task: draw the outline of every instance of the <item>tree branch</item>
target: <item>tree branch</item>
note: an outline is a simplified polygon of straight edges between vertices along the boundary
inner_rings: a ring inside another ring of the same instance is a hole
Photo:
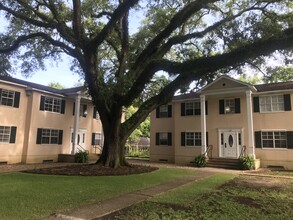
[[[90,43],[88,46],[89,47],[95,47],[95,48],[99,47],[108,35],[111,30],[115,27],[115,25],[133,6],[139,2],[139,0],[127,0],[120,4],[119,5],[115,11],[113,13],[110,20],[99,33]]]
[[[31,39],[37,38],[40,37],[45,40],[49,42],[53,45],[60,48],[66,53],[69,55],[79,59],[81,58],[81,54],[76,50],[63,43],[59,41],[55,40],[48,35],[44,33],[40,32],[36,32],[38,33],[34,33],[27,35],[23,35],[19,37],[15,40],[11,46],[4,48],[0,48],[0,53],[8,53],[17,50],[21,45],[23,43]]]
[[[157,50],[160,45],[163,41],[164,40],[171,35],[171,33],[179,27],[195,13],[205,7],[210,3],[215,2],[220,0],[199,0],[188,4],[172,18],[167,26],[151,41],[141,53],[136,60],[134,67],[138,67],[139,68],[142,64],[146,62],[146,60],[153,56],[153,55]]]

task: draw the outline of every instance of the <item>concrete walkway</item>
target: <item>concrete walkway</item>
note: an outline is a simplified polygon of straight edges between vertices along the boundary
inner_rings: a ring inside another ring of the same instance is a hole
[[[215,174],[215,172],[201,172],[194,175],[183,178],[177,179],[177,180],[165,183],[148,188],[136,191],[130,193],[106,200],[93,204],[84,206],[76,209],[67,211],[68,212],[57,213],[49,217],[43,220],[57,220],[64,219],[79,220],[98,219],[109,214],[123,209],[144,201],[155,196],[168,192],[182,186],[187,185],[192,183],[203,179]]]

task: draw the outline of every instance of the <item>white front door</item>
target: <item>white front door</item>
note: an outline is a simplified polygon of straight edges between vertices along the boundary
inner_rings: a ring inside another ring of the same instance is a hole
[[[232,130],[221,130],[220,133],[220,157],[231,158],[238,158],[239,154],[239,150],[241,145],[241,139],[242,139],[240,130],[236,130],[230,129]]]
[[[77,152],[86,150],[86,130],[84,129],[79,129],[77,133],[77,143],[74,150],[74,153],[78,153]],[[71,129],[71,142],[70,153],[72,152],[73,142],[74,139],[73,134],[73,129]]]

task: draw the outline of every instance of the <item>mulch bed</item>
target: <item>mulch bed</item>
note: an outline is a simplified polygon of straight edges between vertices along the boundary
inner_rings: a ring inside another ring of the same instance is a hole
[[[79,165],[75,165],[56,167],[44,168],[22,171],[28,173],[41,174],[56,175],[77,176],[111,176],[130,175],[135,174],[146,173],[154,171],[158,169],[157,167],[145,166],[140,165],[122,166],[114,169],[114,168],[105,167],[101,165],[97,164],[83,164]]]

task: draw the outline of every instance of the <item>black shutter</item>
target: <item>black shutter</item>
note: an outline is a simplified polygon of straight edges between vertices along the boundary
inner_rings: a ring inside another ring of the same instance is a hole
[[[168,105],[168,116],[169,118],[172,117],[172,105]]]
[[[15,92],[14,97],[14,106],[15,108],[19,108],[20,98],[20,92]]]
[[[40,128],[38,128],[37,131],[37,137],[36,144],[41,144],[42,133],[42,129]]]
[[[284,110],[287,111],[291,111],[291,98],[290,94],[284,94]]]
[[[65,114],[65,104],[66,104],[65,100],[62,100],[61,103],[61,114]]]
[[[288,149],[293,149],[293,131],[287,131],[287,145]]]
[[[96,119],[96,110],[97,112],[95,105],[93,108],[93,118]]]
[[[40,103],[40,110],[43,111],[44,111],[45,103],[45,96],[41,96]]]
[[[240,108],[241,110],[240,105],[240,98],[236,98],[235,101],[235,113],[240,113],[241,112]]]
[[[208,132],[206,132],[206,146],[210,145],[209,144],[208,137]]]
[[[59,130],[58,139],[58,145],[62,145],[63,137],[63,130]]]
[[[160,107],[157,107],[156,110],[156,118],[160,118]]]
[[[205,101],[205,114],[208,115],[208,101]]]
[[[160,133],[156,133],[156,145],[160,145]]]
[[[219,100],[219,114],[224,114],[224,100]]]
[[[258,131],[256,132],[255,133],[255,147],[257,148],[261,148],[262,147],[261,138],[261,133],[262,132]]]
[[[96,145],[95,142],[95,133],[92,133],[92,145]]]
[[[181,103],[181,116],[185,116],[185,103]]]
[[[168,132],[168,146],[172,146],[172,133]]]
[[[10,139],[9,143],[15,143],[16,139],[16,133],[17,127],[12,126],[11,128],[10,135]]]
[[[253,106],[254,112],[260,112],[259,103],[259,97],[253,97]]]
[[[73,115],[75,115],[75,102],[73,102]]]
[[[88,115],[84,113],[87,111],[87,105],[83,105],[83,109],[82,116],[85,117]]]
[[[181,146],[185,146],[185,132],[181,132]]]

